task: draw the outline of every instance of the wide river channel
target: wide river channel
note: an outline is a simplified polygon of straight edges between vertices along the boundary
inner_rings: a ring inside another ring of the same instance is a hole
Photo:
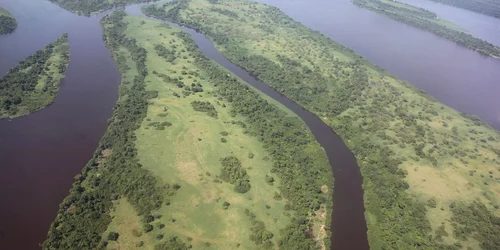
[[[39,249],[39,243],[43,242],[51,222],[54,218],[59,204],[67,194],[74,177],[90,158],[105,130],[116,99],[120,76],[102,39],[102,31],[98,21],[104,14],[87,17],[76,16],[47,1],[37,0],[2,0],[0,5],[10,11],[19,20],[18,29],[12,34],[0,36],[0,75],[4,74],[18,62],[54,40],[64,32],[69,33],[71,61],[63,84],[54,104],[34,114],[11,120],[0,120],[0,205],[0,247],[7,249]],[[389,72],[428,92],[439,100],[463,112],[476,114],[496,128],[500,128],[500,99],[496,96],[500,91],[500,60],[488,58],[431,34],[394,21],[386,17],[354,6],[347,0],[258,0],[278,7],[295,19],[352,49]],[[368,249],[363,203],[362,179],[353,156],[336,134],[318,118],[273,90],[269,86],[254,79],[243,70],[227,61],[204,36],[188,29],[184,29],[191,34],[204,54],[228,69],[256,88],[282,103],[304,120],[318,141],[326,150],[335,175],[334,212],[332,217],[333,245],[336,249]],[[130,14],[141,15],[138,4],[126,9]]]

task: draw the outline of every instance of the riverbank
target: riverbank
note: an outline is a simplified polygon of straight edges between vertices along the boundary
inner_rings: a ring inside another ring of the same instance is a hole
[[[176,244],[188,244],[198,246],[261,248],[271,248],[279,244],[284,247],[291,244],[307,247],[318,244],[328,244],[328,224],[326,210],[331,206],[332,174],[325,154],[302,122],[283,107],[263,97],[228,72],[202,56],[189,36],[179,30],[160,23],[134,17],[125,17],[119,11],[103,20],[107,42],[123,75],[120,98],[112,120],[120,123],[112,122],[94,157],[84,170],[68,198],[64,201],[55,224],[63,227],[57,231],[53,226],[44,247],[50,248],[54,246],[77,247],[81,239],[96,245],[110,233],[116,232],[124,237],[109,245],[126,247],[141,243],[147,246],[173,244],[172,237],[177,236]],[[95,192],[103,195],[97,203],[107,208],[99,212],[103,219],[81,225],[77,223],[87,214],[93,212],[92,208],[85,209],[81,215],[68,214],[67,208],[87,206],[78,202],[81,195],[90,195]],[[136,227],[136,237],[128,237],[132,228],[125,226],[135,223],[146,218],[148,225]],[[297,221],[308,220],[307,230],[314,235],[315,242],[300,230],[307,229]],[[150,183],[147,188],[132,179],[139,179],[137,175],[143,175]],[[119,174],[116,164],[125,164],[130,173]],[[129,109],[135,107],[136,121],[121,116],[131,113]],[[71,233],[76,226],[81,235],[67,237],[60,231]],[[139,214],[122,214],[131,204]],[[89,188],[96,178],[108,185]],[[124,154],[129,147],[137,152],[124,159]],[[108,212],[114,204],[117,206],[112,221]],[[88,190],[79,195],[80,186]],[[119,203],[112,201],[113,197],[120,198]],[[126,139],[127,143],[119,142]]]
[[[481,244],[487,246],[492,243],[487,240],[479,242],[470,237],[457,238],[452,233],[462,225],[473,223],[484,223],[489,228],[494,228],[496,223],[472,216],[465,216],[458,211],[478,209],[491,216],[498,216],[497,203],[498,190],[489,185],[497,180],[491,169],[499,164],[496,149],[500,140],[498,132],[477,120],[462,115],[411,86],[396,79],[365,61],[349,50],[291,20],[275,8],[250,2],[238,3],[231,1],[223,1],[212,4],[206,1],[184,1],[144,8],[147,14],[180,23],[198,30],[209,36],[224,55],[293,100],[317,114],[340,135],[356,155],[364,178],[365,206],[368,216],[368,234],[371,248],[406,248],[419,244],[453,249],[456,242],[466,246]],[[464,186],[462,190],[454,190],[456,181],[464,181],[473,185],[474,189]],[[486,229],[476,231],[486,239],[491,237]],[[425,188],[439,184],[444,186],[436,190]],[[430,183],[425,180],[437,176]]]
[[[40,110],[53,103],[58,92],[60,85],[64,78],[70,60],[68,39],[68,35],[64,34],[54,42],[47,45],[45,49],[38,51],[26,59],[21,62],[0,79],[0,102],[2,106],[0,109],[0,118],[14,118],[26,115]]]
[[[390,0],[352,0],[352,2],[358,6],[386,15],[393,19],[407,24],[420,29],[425,30],[450,40],[456,43],[485,55],[498,59],[500,58],[500,48],[486,41],[474,37],[458,26],[440,18],[434,13],[430,11],[403,3]]]

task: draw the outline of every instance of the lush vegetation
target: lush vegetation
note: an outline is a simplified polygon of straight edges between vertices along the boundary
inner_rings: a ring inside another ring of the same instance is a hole
[[[475,50],[482,54],[498,58],[500,58],[500,48],[486,41],[476,38],[471,35],[466,33],[458,28],[453,26],[439,18],[435,13],[419,8],[414,7],[409,5],[391,0],[352,0],[353,3],[357,5],[388,16],[393,19],[430,32],[455,42],[470,49]]]
[[[328,240],[328,220],[317,215],[331,205],[331,193],[321,191],[321,187],[326,185],[332,191],[332,174],[325,152],[314,139],[303,122],[278,103],[265,97],[218,65],[204,57],[188,34],[159,22],[128,16],[120,11],[103,18],[104,37],[122,74],[120,96],[108,129],[93,158],[77,177],[69,196],[65,199],[43,245],[45,249],[91,249],[103,247],[129,249],[144,247],[159,249],[211,248],[232,249],[239,247],[245,249],[281,247],[285,249],[312,249]],[[327,228],[323,235],[310,234],[312,229]],[[206,114],[216,110],[217,120]],[[176,93],[180,88],[185,92],[182,96]],[[271,176],[273,185],[268,185]]]
[[[17,27],[17,22],[15,18],[6,10],[0,7],[0,34],[5,34],[13,32]]]
[[[125,6],[129,4],[133,4],[147,2],[153,2],[158,0],[49,0],[52,2],[60,6],[65,9],[80,15],[89,15],[111,9],[116,7]]]
[[[29,57],[22,61],[14,68],[8,71],[0,80],[0,114],[0,118],[10,117],[11,118],[22,116],[42,109],[54,101],[59,89],[59,86],[65,75],[69,62],[69,47],[67,33],[56,41],[46,46],[44,50],[38,51]]]
[[[500,2],[493,0],[430,0],[432,1],[457,7],[469,10],[498,18],[500,18]]]
[[[248,1],[224,0],[188,0],[145,7],[143,11],[148,15],[186,25],[204,33],[216,43],[216,47],[231,61],[243,67],[263,81],[320,117],[340,135],[355,155],[363,176],[369,240],[371,249],[408,249],[418,247],[424,249],[436,249],[487,248],[499,244],[497,237],[492,237],[498,227],[500,187],[500,137],[499,133],[475,118],[467,116],[441,104],[423,92],[377,68],[348,49],[292,20],[276,8]],[[458,211],[453,204],[464,204]],[[470,204],[483,204],[477,208]],[[463,234],[464,227],[468,232]]]

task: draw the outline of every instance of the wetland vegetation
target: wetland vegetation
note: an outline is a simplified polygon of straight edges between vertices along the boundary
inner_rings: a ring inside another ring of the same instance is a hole
[[[104,38],[122,75],[119,97],[107,131],[93,157],[77,177],[69,195],[60,206],[58,214],[43,245],[43,249],[77,249],[114,248],[131,249],[138,247],[153,249],[185,249],[189,247],[215,249],[272,249],[278,247],[285,249],[312,249],[329,244],[329,223],[327,213],[331,208],[332,172],[325,153],[302,121],[280,104],[258,92],[226,70],[203,56],[190,36],[181,30],[159,22],[126,15],[123,11],[116,11],[103,19]]]
[[[9,70],[4,76],[0,78],[0,112],[0,118],[13,118],[25,115],[42,109],[54,101],[64,76],[69,63],[69,52],[68,37],[65,33],[56,41],[46,46],[44,50],[40,50],[19,63],[17,66]]]
[[[182,0],[170,3],[145,6],[142,10],[150,16],[175,22],[196,29],[211,38],[222,53],[232,62],[241,66],[258,78],[320,117],[340,135],[355,155],[364,179],[365,201],[370,247],[374,249],[408,249],[418,246],[424,249],[494,249],[500,242],[496,232],[500,229],[500,150],[500,133],[476,118],[458,112],[440,103],[425,93],[379,69],[346,48],[294,21],[276,8],[248,1],[222,0]]]
[[[350,0],[355,4],[359,6],[385,15],[395,20],[402,22],[420,29],[428,31],[457,43],[470,49],[477,51],[482,54],[496,58],[500,58],[500,48],[488,42],[475,37],[466,33],[466,31],[454,24],[440,18],[434,13],[430,11],[403,3],[391,0]]]
[[[6,10],[5,9],[0,7],[0,34],[5,34],[13,32],[17,27],[17,22],[13,15]]]

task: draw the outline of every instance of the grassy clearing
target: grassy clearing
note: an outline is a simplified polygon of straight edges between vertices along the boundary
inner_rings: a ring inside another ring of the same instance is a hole
[[[145,78],[146,91],[157,93],[155,97],[149,100],[147,114],[140,127],[135,131],[139,163],[159,180],[161,185],[176,185],[180,186],[173,196],[166,192],[167,202],[154,212],[153,230],[136,239],[127,236],[109,244],[107,248],[120,248],[125,249],[138,241],[144,241],[144,245],[149,247],[160,244],[171,237],[177,237],[195,248],[220,249],[253,249],[257,247],[249,238],[253,224],[250,215],[263,222],[267,231],[271,232],[274,236],[271,240],[272,245],[277,246],[281,230],[291,223],[291,218],[295,212],[284,206],[289,202],[280,195],[281,179],[271,171],[273,163],[262,142],[256,137],[250,136],[238,122],[245,122],[246,118],[238,115],[231,114],[232,104],[216,94],[216,82],[210,81],[206,71],[192,62],[196,59],[182,39],[177,34],[180,30],[160,23],[126,15],[124,20],[127,24],[124,36],[135,39],[137,45],[147,51],[146,66],[150,74]],[[249,178],[251,186],[250,190],[243,194],[235,191],[233,185],[220,180],[221,163],[220,158],[233,156],[239,159]],[[121,234],[123,225],[134,224],[136,215],[121,202],[115,203],[114,217],[103,237],[113,230]],[[119,99],[127,98],[126,90],[137,73],[129,52],[123,49],[116,50],[115,56],[121,69],[127,69],[123,75],[123,95]],[[314,224],[317,241],[321,242],[329,236],[326,228],[326,214],[323,204]],[[214,117],[205,112],[195,111],[192,104],[195,101],[208,102],[214,106],[217,115]],[[175,61],[169,62],[156,52],[158,43],[175,51]],[[293,113],[261,94],[263,99],[276,106],[289,117],[296,117]],[[164,80],[164,76],[181,79],[184,86],[180,87],[174,83]],[[318,143],[309,146],[311,151],[321,151]],[[186,91],[189,86],[191,90],[201,85],[202,92]],[[323,188],[328,196],[328,187],[332,185],[326,181]],[[233,75],[226,71],[227,76]],[[224,208],[226,201],[229,205]]]
[[[245,68],[290,98],[318,115],[340,135],[355,154],[364,177],[365,207],[367,211],[370,247],[374,249],[407,249],[416,245],[445,249],[487,248],[498,243],[493,229],[481,229],[480,224],[487,228],[499,227],[497,219],[500,215],[499,185],[500,181],[500,134],[476,118],[462,114],[438,102],[423,92],[375,67],[349,50],[295,22],[275,8],[247,1],[220,0],[216,1],[192,0],[158,5],[153,9],[146,9],[146,13],[159,18],[165,18],[197,29],[206,34],[215,42],[218,49],[233,62]],[[476,211],[484,212],[484,217],[468,215],[459,211],[472,211],[472,204],[480,204]],[[463,233],[462,226],[472,228],[473,234]]]

